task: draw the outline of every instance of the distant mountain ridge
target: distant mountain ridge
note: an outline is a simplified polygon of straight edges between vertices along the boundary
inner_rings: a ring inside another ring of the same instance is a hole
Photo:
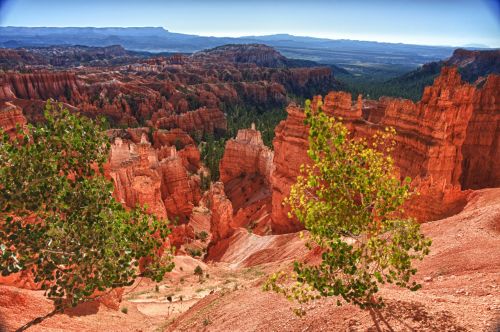
[[[443,67],[457,67],[463,80],[467,82],[481,84],[489,74],[500,74],[500,49],[490,50],[476,50],[456,49],[448,59],[426,63],[417,69],[387,80],[371,80],[360,77],[341,75],[337,77],[351,93],[355,95],[360,94],[367,95],[373,99],[377,99],[382,96],[388,96],[408,98],[416,101],[420,99],[425,87],[433,84],[434,79],[438,76]]]
[[[452,54],[453,48],[449,47],[397,44],[350,40],[335,40],[319,38],[296,36],[285,34],[262,36],[249,36],[236,38],[224,37],[209,37],[170,32],[162,28],[155,27],[133,28],[115,28],[69,27],[63,28],[39,27],[0,27],[0,47],[10,48],[61,45],[76,45],[99,46],[122,45],[126,50],[157,52],[170,52],[191,53],[228,44],[264,44],[274,47],[284,56],[295,59],[311,60],[323,64],[333,64],[346,69],[355,74],[370,71],[381,71],[392,73],[393,77],[416,68],[422,64],[447,58]]]
[[[461,75],[462,79],[471,83],[475,81],[480,77],[486,76],[493,73],[500,74],[500,50],[476,50],[456,49],[451,57],[445,60],[425,64],[416,70],[391,80],[396,83],[402,83],[422,81],[422,86],[428,85],[440,72],[443,67],[448,66],[453,66],[457,67]]]

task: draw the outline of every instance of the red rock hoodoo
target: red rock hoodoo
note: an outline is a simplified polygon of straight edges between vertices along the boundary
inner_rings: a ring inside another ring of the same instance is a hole
[[[275,129],[275,137],[273,141],[274,153],[273,163],[275,168],[271,176],[272,196],[272,229],[274,233],[284,233],[291,232],[302,229],[302,225],[296,220],[288,218],[288,208],[282,204],[284,200],[289,194],[290,189],[300,172],[300,166],[309,162],[307,151],[309,145],[308,140],[309,129],[304,125],[305,116],[304,112],[297,106],[293,104],[286,108],[288,115],[287,119],[281,122]]]
[[[251,129],[247,129],[239,130],[236,138],[232,139],[227,142],[223,158],[220,163],[220,179],[224,184],[225,191],[232,204],[235,215],[233,219],[233,227],[245,227],[250,229],[258,234],[262,234],[270,231],[269,226],[271,206],[271,198],[270,181],[274,167],[273,162],[273,152],[267,147],[263,143],[260,132],[255,129],[253,124]]]
[[[232,225],[233,217],[233,209],[231,201],[226,196],[224,190],[224,186],[222,182],[217,182],[212,184],[208,194],[208,204],[211,214],[210,225],[211,241],[209,245],[208,256],[209,259],[217,260],[217,259],[226,249],[223,244],[222,241],[229,238],[233,234],[235,229]]]
[[[362,101],[360,96],[356,103],[352,103],[350,94],[343,92],[331,92],[324,98],[323,109],[329,114],[340,117],[355,137],[368,137],[388,126],[395,127],[397,146],[392,156],[402,177],[409,176],[415,179],[414,184],[422,187],[422,193],[410,210],[421,221],[433,220],[457,211],[465,204],[465,193],[460,189],[493,187],[500,186],[500,116],[499,93],[500,75],[490,75],[482,88],[462,82],[457,69],[445,67],[432,86],[426,87],[421,101],[416,104],[409,100],[389,98],[382,98],[378,101]],[[272,232],[280,233],[296,231],[302,227],[297,221],[288,219],[287,214],[288,210],[282,203],[299,173],[299,166],[307,162],[308,130],[303,124],[304,116],[303,110],[294,105],[287,107],[288,118],[280,123],[276,130],[276,136],[273,143],[275,152],[274,160],[275,168],[271,179],[272,189]],[[313,105],[317,105],[321,98],[317,96],[313,101]]]
[[[142,138],[140,143],[124,142],[119,136],[112,145],[109,166],[109,176],[115,181],[115,196],[117,200],[130,207],[147,204],[149,211],[161,218],[177,219],[182,222],[188,220],[194,206],[198,203],[200,196],[200,186],[198,174],[189,175],[188,165],[192,165],[188,158],[184,159],[181,155],[185,148],[178,153],[175,146],[165,145],[158,149],[154,149],[143,134]],[[192,148],[192,144],[185,147]]]

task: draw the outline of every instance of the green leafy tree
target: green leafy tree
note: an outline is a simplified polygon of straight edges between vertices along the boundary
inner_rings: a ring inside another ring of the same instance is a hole
[[[44,123],[20,129],[17,136],[12,138],[2,132],[0,140],[0,269],[3,276],[22,271],[28,271],[45,291],[46,296],[55,301],[57,311],[90,299],[96,290],[103,291],[132,284],[138,275],[147,276],[158,282],[173,266],[169,249],[162,255],[164,240],[169,231],[167,221],[161,221],[139,209],[127,210],[112,197],[113,184],[103,177],[103,164],[108,156],[109,142],[99,123],[72,113],[60,105],[47,102]],[[141,259],[145,266],[140,273],[138,266]]]
[[[306,105],[306,124],[310,126],[308,155],[313,163],[301,167],[301,174],[292,188],[287,202],[291,209],[290,217],[295,216],[311,234],[306,245],[320,248],[322,261],[318,264],[310,265],[295,261],[292,273],[279,272],[272,275],[263,288],[279,292],[302,304],[312,299],[330,296],[339,296],[337,304],[341,305],[343,301],[356,304],[362,308],[383,305],[382,299],[374,297],[381,284],[389,283],[414,290],[420,289],[420,285],[409,280],[417,272],[411,263],[416,259],[421,259],[428,254],[431,241],[422,235],[416,222],[409,218],[405,218],[402,206],[412,193],[409,186],[410,178],[402,183],[395,174],[393,160],[388,155],[394,148],[394,129],[386,128],[385,132],[376,134],[369,140],[351,138],[347,129],[339,120],[325,114],[320,107],[312,111],[309,100]],[[304,313],[300,308],[297,313]]]

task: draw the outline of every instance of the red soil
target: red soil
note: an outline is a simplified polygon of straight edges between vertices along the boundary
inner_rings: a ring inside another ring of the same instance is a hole
[[[153,283],[145,281],[126,290],[121,306],[129,308],[127,314],[94,304],[86,304],[64,314],[59,314],[30,329],[32,331],[212,331],[447,331],[494,331],[499,322],[500,307],[500,188],[472,192],[463,211],[454,216],[422,225],[423,232],[433,239],[431,254],[423,261],[417,264],[419,270],[415,278],[424,285],[417,293],[385,286],[380,293],[386,300],[387,306],[378,312],[363,311],[351,305],[336,307],[334,298],[318,300],[306,306],[307,315],[301,319],[291,312],[292,304],[279,295],[260,290],[266,274],[289,266],[290,259],[304,257],[305,252],[299,239],[295,234],[259,236],[240,230],[233,234],[231,247],[221,259],[226,262],[206,265],[187,256],[177,257],[177,268],[169,275],[159,294],[164,294],[163,288],[181,287],[186,300],[183,308],[172,309],[170,303],[148,299],[155,294]],[[25,290],[7,286],[0,286],[0,318],[6,331],[10,331],[36,317],[50,312],[51,305],[41,292]],[[200,284],[191,271],[198,265],[211,275]],[[134,292],[139,299],[128,299]]]

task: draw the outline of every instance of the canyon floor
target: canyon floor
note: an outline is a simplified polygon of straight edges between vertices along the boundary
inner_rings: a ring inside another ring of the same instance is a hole
[[[417,279],[424,287],[416,292],[385,286],[380,294],[386,299],[386,307],[378,311],[364,311],[350,305],[336,306],[336,299],[322,299],[308,304],[306,317],[298,317],[291,310],[293,304],[277,294],[262,291],[262,286],[270,272],[287,268],[293,259],[307,254],[297,234],[262,236],[254,235],[243,229],[236,234],[238,238],[224,255],[221,262],[206,264],[189,256],[177,256],[175,269],[158,285],[144,278],[125,290],[119,311],[94,303],[87,303],[67,312],[50,317],[38,325],[31,327],[29,331],[252,331],[499,331],[500,320],[500,188],[470,192],[466,206],[460,213],[448,218],[423,224],[423,232],[433,239],[431,254],[423,261],[418,263]],[[36,317],[45,315],[52,310],[51,302],[44,298],[43,293],[0,285],[0,323],[3,331],[12,331]],[[204,277],[195,276],[193,272],[198,265],[204,270]],[[273,261],[279,251],[281,260]]]

